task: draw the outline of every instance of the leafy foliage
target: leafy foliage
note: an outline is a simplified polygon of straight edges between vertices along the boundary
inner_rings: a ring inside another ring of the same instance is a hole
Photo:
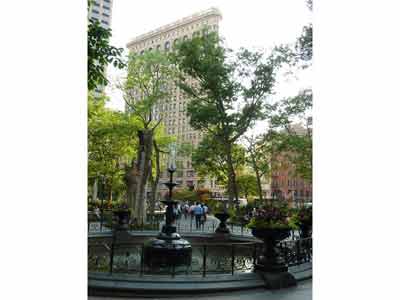
[[[239,194],[248,198],[248,196],[255,195],[257,194],[257,181],[256,176],[249,174],[245,174],[241,175],[238,175],[236,179],[239,192]]]
[[[93,90],[98,86],[104,86],[108,84],[108,81],[105,75],[106,68],[110,62],[116,67],[120,69],[124,68],[125,64],[122,58],[123,48],[117,48],[109,44],[109,42],[111,35],[111,29],[103,28],[98,21],[89,19],[88,22],[88,87],[89,91]]]
[[[283,155],[286,159],[294,165],[295,169],[295,173],[304,179],[312,181],[312,120],[311,116],[312,100],[312,94],[311,90],[305,90],[300,92],[297,96],[284,99],[278,104],[273,114],[270,115],[271,130],[264,136],[262,149],[267,152]]]
[[[271,228],[269,229],[280,228],[297,229],[298,227],[296,223],[296,218],[294,215],[290,214],[288,208],[283,206],[270,206],[258,209],[257,208],[255,215],[251,219],[247,226],[250,228],[264,229]]]
[[[171,90],[169,86],[174,78],[175,68],[169,61],[166,55],[158,51],[147,52],[142,55],[130,54],[127,67],[127,76],[123,84],[118,85],[122,91],[129,112],[137,116],[141,119],[144,128],[156,128],[162,120],[161,116],[157,119],[155,116],[154,109],[157,104],[166,103],[171,95]]]
[[[107,186],[113,189],[122,190],[124,186],[122,179],[123,172],[120,165],[124,161],[130,158],[136,151],[136,143],[135,136],[131,133],[140,128],[140,124],[137,119],[127,116],[120,112],[110,110],[105,107],[106,98],[104,97],[94,99],[93,95],[89,93],[88,104],[88,167],[89,183],[92,184],[94,179],[99,177],[100,175],[105,177]]]
[[[226,156],[224,153],[223,145],[213,139],[210,135],[206,135],[195,150],[193,151],[192,158],[192,164],[198,175],[202,177],[211,177],[216,179],[219,184],[226,185],[227,181],[228,168]],[[241,169],[245,163],[245,149],[238,144],[234,144],[232,149],[233,165],[234,169],[237,170]]]
[[[172,61],[177,64],[182,72],[177,84],[191,99],[187,109],[190,120],[190,125],[195,129],[204,131],[221,146],[217,147],[219,161],[222,157],[227,164],[228,188],[230,199],[238,198],[234,169],[233,148],[234,143],[258,120],[265,118],[266,98],[272,91],[275,80],[276,63],[259,52],[251,52],[242,48],[238,53],[233,54],[232,50],[222,47],[221,41],[215,33],[195,37],[191,40],[179,43],[171,56]],[[215,159],[207,165],[215,171]],[[196,81],[194,85],[187,81],[188,76]],[[222,178],[224,174],[217,171],[216,177]]]

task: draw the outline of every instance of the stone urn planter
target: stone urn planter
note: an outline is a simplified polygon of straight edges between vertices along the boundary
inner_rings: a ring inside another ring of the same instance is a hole
[[[297,283],[293,275],[288,272],[288,267],[285,261],[281,255],[279,249],[276,247],[277,243],[290,236],[290,228],[252,228],[252,235],[264,241],[264,252],[259,256],[254,270],[260,272],[266,284],[266,287],[272,289],[278,289],[296,285]]]
[[[113,211],[113,216],[114,222],[113,227],[118,231],[128,230],[130,215],[130,211],[127,209],[121,209]]]
[[[288,270],[284,260],[280,254],[280,251],[276,247],[277,243],[286,238],[290,235],[290,228],[261,228],[263,229],[256,228],[252,228],[252,235],[264,241],[264,245],[265,245],[263,253],[259,258],[256,267],[258,269],[271,272],[280,272]]]
[[[229,219],[230,215],[231,214],[224,212],[220,212],[222,213],[217,213],[213,215],[220,221],[219,225],[216,229],[215,231],[216,233],[229,234],[230,232],[229,228],[227,227],[226,222]]]

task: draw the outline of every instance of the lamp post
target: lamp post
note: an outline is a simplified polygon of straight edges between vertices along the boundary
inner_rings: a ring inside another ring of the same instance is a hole
[[[102,231],[104,216],[104,209],[103,204],[104,200],[105,188],[105,177],[102,175],[100,175],[101,183],[101,194],[100,192],[101,198],[101,208],[100,231]]]
[[[168,161],[169,182],[163,183],[168,187],[169,191],[169,192],[167,201],[162,201],[166,206],[167,204],[166,215],[166,222],[164,226],[163,225],[162,233],[169,235],[176,232],[176,227],[172,225],[174,221],[174,218],[173,207],[176,203],[176,202],[172,200],[172,192],[173,188],[177,185],[173,180],[173,174],[176,170],[176,151],[174,146],[173,144],[170,148],[170,153]]]

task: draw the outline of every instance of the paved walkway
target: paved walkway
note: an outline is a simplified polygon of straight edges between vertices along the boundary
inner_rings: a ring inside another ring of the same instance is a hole
[[[307,280],[305,281],[299,282],[297,287],[289,288],[280,290],[270,291],[272,290],[258,289],[252,290],[223,293],[212,294],[192,295],[160,296],[141,298],[123,298],[126,299],[135,299],[139,300],[154,299],[152,300],[170,298],[179,299],[204,300],[208,299],[223,300],[312,300],[312,280]],[[98,297],[88,297],[89,300],[119,300],[122,298]]]
[[[220,223],[219,220],[212,215],[208,215],[206,221],[200,229],[196,229],[196,225],[195,218],[191,218],[189,215],[186,219],[183,215],[179,220],[177,220],[175,225],[178,232],[198,232],[213,233]],[[229,230],[230,228],[231,233],[236,234],[252,236],[250,230],[244,226],[229,225]],[[89,224],[89,232],[92,233],[100,232],[100,222],[93,222]],[[102,232],[107,232],[112,231],[108,228],[103,225]],[[160,225],[160,231],[162,226],[163,222]]]

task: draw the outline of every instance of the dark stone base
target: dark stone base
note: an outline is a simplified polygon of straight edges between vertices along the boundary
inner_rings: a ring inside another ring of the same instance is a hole
[[[131,236],[128,231],[124,230],[116,230],[114,234],[115,234],[115,239],[118,241],[123,241],[128,240],[132,237]]]
[[[220,234],[228,234],[228,235],[230,234],[230,230],[226,227],[225,228],[223,227],[217,227],[217,230],[216,228],[215,233]]]
[[[265,287],[268,289],[279,289],[291,287],[297,285],[297,282],[293,275],[288,272],[273,272],[257,271],[257,273],[259,273],[263,279],[265,283]]]
[[[175,233],[168,235],[164,233],[160,233],[157,239],[152,240],[145,243],[144,259],[144,263],[150,268],[157,267],[180,266],[188,266],[191,264],[192,256],[192,249],[190,243],[186,240],[180,238],[179,234]]]
[[[288,271],[288,267],[286,265],[282,264],[268,264],[267,266],[262,264],[255,264],[255,270],[262,271],[260,272],[275,273],[281,273],[286,272]]]

